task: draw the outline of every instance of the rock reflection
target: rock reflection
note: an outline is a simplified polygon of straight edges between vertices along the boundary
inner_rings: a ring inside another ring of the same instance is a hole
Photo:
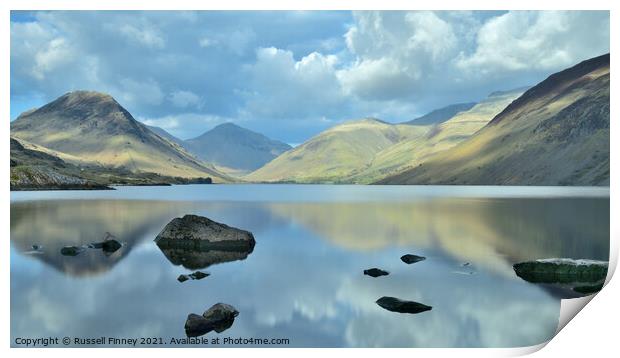
[[[134,246],[147,238],[147,234],[161,229],[171,216],[183,209],[188,204],[150,201],[100,200],[95,201],[79,200],[51,200],[49,201],[23,202],[12,203],[10,223],[11,231],[11,241],[18,251],[25,253],[31,252],[34,246],[42,248],[38,254],[29,256],[44,262],[59,271],[71,276],[80,277],[99,275],[108,271],[129,254]],[[121,242],[108,240],[98,243],[102,237],[106,238],[115,237]],[[88,249],[93,243],[102,245],[100,250]]]
[[[196,270],[208,268],[209,266],[227,262],[245,260],[252,251],[229,251],[202,249],[196,247],[192,248],[166,248],[159,246],[160,250],[171,263],[176,266],[181,266],[190,270]]]

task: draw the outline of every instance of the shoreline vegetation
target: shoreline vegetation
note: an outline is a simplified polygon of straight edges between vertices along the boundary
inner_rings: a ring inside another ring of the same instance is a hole
[[[342,123],[328,129],[294,148],[231,123],[220,125],[198,137],[186,141],[176,138],[160,128],[147,126],[138,121],[111,96],[99,92],[79,91],[70,92],[39,108],[26,111],[11,123],[10,191],[45,190],[113,190],[112,186],[157,186],[223,183],[316,184],[571,186],[609,186],[610,168],[609,53],[585,61],[550,76],[535,86],[493,93],[479,103],[452,104],[416,119],[393,124],[374,118],[366,118]]]

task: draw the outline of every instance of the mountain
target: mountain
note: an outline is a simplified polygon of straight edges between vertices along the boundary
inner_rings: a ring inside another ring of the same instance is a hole
[[[342,182],[355,175],[369,165],[378,153],[405,139],[421,138],[430,130],[423,126],[414,126],[401,124],[395,125],[371,118],[350,121],[331,128],[321,133],[302,144],[284,153],[267,164],[244,178],[250,181],[261,181],[272,182],[283,181],[306,182]]]
[[[213,163],[223,170],[228,170],[239,171],[247,173],[259,168],[279,155],[292,148],[287,144],[271,139],[263,135],[241,127],[232,123],[225,123],[219,125],[199,136],[185,141],[184,146],[199,158],[206,161]]]
[[[451,119],[439,123],[418,125],[414,121],[409,124],[391,124],[375,119],[366,119],[344,123],[321,133],[303,144],[287,152],[244,178],[245,180],[275,182],[279,181],[308,182],[325,182],[370,183],[416,165],[430,155],[448,149],[464,140],[488,123],[493,117],[521,94],[524,90],[519,89],[494,94],[465,111],[458,111]]]
[[[520,88],[512,90],[492,93],[485,99],[478,103],[468,110],[459,112],[448,120],[441,123],[426,125],[409,124],[412,126],[425,128],[425,136],[407,138],[377,153],[371,163],[347,180],[358,183],[370,183],[399,172],[409,167],[414,167],[418,165],[429,157],[439,152],[449,149],[468,138],[485,125],[497,114],[523,93],[524,89]]]
[[[11,123],[11,136],[42,146],[58,153],[61,159],[78,162],[82,164],[105,166],[114,169],[123,169],[136,173],[154,173],[160,175],[185,178],[212,177],[214,181],[229,181],[228,177],[207,164],[200,162],[180,146],[156,134],[144,125],[136,121],[129,112],[110,96],[102,93],[86,91],[74,91],[66,94],[36,110],[24,113]]]
[[[148,125],[145,124],[146,127],[161,137],[171,142],[180,146],[180,147],[184,147],[185,144],[184,141],[174,136],[162,128],[156,126],[152,126]]]
[[[462,103],[454,104],[438,109],[432,111],[426,114],[425,115],[403,123],[404,124],[424,125],[431,124],[436,124],[444,122],[448,120],[453,117],[460,112],[466,111],[470,109],[477,104],[474,102],[469,103]]]
[[[570,68],[552,75],[527,91],[495,117],[476,134],[449,150],[430,157],[418,166],[380,181],[386,184],[461,184],[466,185],[483,184],[506,185],[609,185],[610,112],[609,81],[610,55],[606,54],[580,63]]]

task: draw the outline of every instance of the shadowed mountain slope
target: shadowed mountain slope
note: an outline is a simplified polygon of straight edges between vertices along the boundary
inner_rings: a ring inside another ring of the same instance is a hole
[[[279,141],[273,140],[261,134],[241,127],[232,123],[225,123],[215,127],[198,137],[184,141],[184,146],[199,158],[220,167],[245,172],[249,172],[257,169],[292,147],[287,144]]]
[[[482,129],[470,138],[449,150],[435,155],[417,167],[387,178],[378,182],[388,184],[440,184],[555,185],[609,185],[610,105],[609,88],[610,72],[609,53],[580,63],[575,66],[552,75],[526,92],[507,107]]]

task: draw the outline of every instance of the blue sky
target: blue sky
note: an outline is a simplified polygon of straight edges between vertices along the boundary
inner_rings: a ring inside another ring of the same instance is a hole
[[[119,12],[76,11],[13,12],[11,16],[11,120],[23,111],[46,103],[69,91],[78,89],[95,90],[111,94],[139,120],[165,129],[183,139],[194,137],[218,124],[230,121],[288,143],[300,143],[320,131],[346,120],[372,116],[391,122],[405,121],[447,104],[480,100],[491,92],[535,84],[549,75],[586,59],[609,52],[609,11],[583,11],[528,12],[412,11],[349,12],[345,11],[207,11],[195,12],[173,11]]]

